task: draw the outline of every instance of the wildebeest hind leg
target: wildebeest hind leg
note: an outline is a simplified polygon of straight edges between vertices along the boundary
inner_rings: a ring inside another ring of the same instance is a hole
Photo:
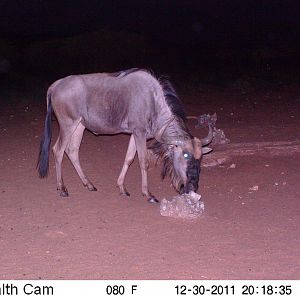
[[[69,143],[73,133],[76,129],[80,121],[76,122],[68,120],[68,122],[59,122],[60,128],[59,135],[57,140],[52,149],[53,149],[56,171],[57,184],[57,188],[60,192],[60,196],[65,197],[69,195],[66,187],[64,184],[62,174],[62,162],[65,150],[68,144]]]
[[[79,155],[79,150],[85,128],[80,122],[72,135],[71,139],[68,145],[65,150],[69,158],[77,172],[84,186],[88,188],[88,190],[93,191],[97,191],[97,190],[84,173],[80,164]]]
[[[56,172],[57,184],[57,188],[60,192],[60,196],[64,197],[68,197],[68,192],[66,187],[64,184],[62,174],[62,168],[61,168],[64,152],[70,138],[71,134],[64,130],[64,131],[60,130],[58,139],[52,149],[53,149],[54,158],[55,162]]]
[[[136,146],[133,135],[131,135],[127,151],[124,163],[120,174],[117,181],[117,184],[120,190],[120,195],[130,196],[124,185],[124,182],[127,171],[130,165],[133,161],[136,153]]]

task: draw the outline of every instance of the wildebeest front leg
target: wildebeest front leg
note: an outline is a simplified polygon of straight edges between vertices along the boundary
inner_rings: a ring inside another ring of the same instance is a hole
[[[136,153],[136,146],[135,141],[133,135],[131,135],[127,151],[125,159],[121,172],[117,181],[117,184],[120,190],[120,195],[130,196],[124,185],[125,177],[128,169],[130,165],[133,161]]]
[[[142,179],[142,194],[147,197],[149,202],[154,203],[160,202],[149,192],[148,187],[147,175],[148,165],[147,149],[146,144],[146,135],[145,133],[135,132],[134,137],[138,154],[138,157],[141,171]]]
[[[88,188],[89,191],[98,191],[84,173],[80,164],[79,155],[79,150],[85,128],[81,123],[79,123],[71,138],[71,139],[66,149],[66,152],[69,158],[77,172],[84,186]]]

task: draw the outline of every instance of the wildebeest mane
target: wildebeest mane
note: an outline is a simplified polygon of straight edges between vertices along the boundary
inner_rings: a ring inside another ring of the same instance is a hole
[[[143,71],[148,72],[148,71],[143,69],[137,68],[133,68],[125,70],[124,70],[112,73],[109,73],[110,76],[115,77],[122,78],[132,73],[139,71]]]
[[[169,107],[174,115],[186,122],[186,112],[183,104],[176,92],[175,89],[169,80],[165,78],[161,78],[159,81],[163,90],[166,102]]]

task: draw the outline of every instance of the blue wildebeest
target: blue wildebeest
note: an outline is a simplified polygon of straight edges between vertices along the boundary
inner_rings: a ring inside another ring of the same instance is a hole
[[[56,168],[57,186],[61,196],[68,196],[68,192],[62,177],[61,166],[64,153],[65,151],[76,170],[84,185],[91,191],[97,190],[92,183],[84,173],[81,167],[78,154],[85,128],[96,134],[107,134],[126,133],[131,135],[124,163],[117,182],[121,195],[129,195],[124,184],[126,173],[137,152],[142,176],[142,194],[147,197],[150,202],[157,202],[156,198],[150,193],[147,182],[148,152],[152,151],[156,156],[162,159],[163,167],[161,177],[170,176],[173,185],[178,192],[183,193],[197,190],[200,170],[200,161],[202,154],[208,153],[211,149],[204,146],[210,143],[212,139],[212,129],[209,125],[209,133],[207,137],[201,140],[191,135],[188,129],[183,105],[169,81],[156,79],[150,72],[139,69],[132,69],[115,73],[104,73],[68,76],[53,83],[49,88],[47,94],[47,112],[44,131],[40,147],[38,167],[40,177],[47,177],[49,162],[49,153],[51,138],[51,118],[53,110],[60,126],[59,136],[53,147]],[[147,151],[146,140],[155,138],[149,149]]]

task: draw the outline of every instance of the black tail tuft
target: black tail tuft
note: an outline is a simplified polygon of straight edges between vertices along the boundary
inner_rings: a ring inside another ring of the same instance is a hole
[[[49,161],[49,154],[51,141],[52,133],[52,114],[53,110],[51,102],[51,97],[50,92],[47,97],[48,97],[48,107],[46,116],[45,121],[44,131],[40,145],[40,148],[38,162],[37,166],[40,178],[44,178],[48,175]]]

